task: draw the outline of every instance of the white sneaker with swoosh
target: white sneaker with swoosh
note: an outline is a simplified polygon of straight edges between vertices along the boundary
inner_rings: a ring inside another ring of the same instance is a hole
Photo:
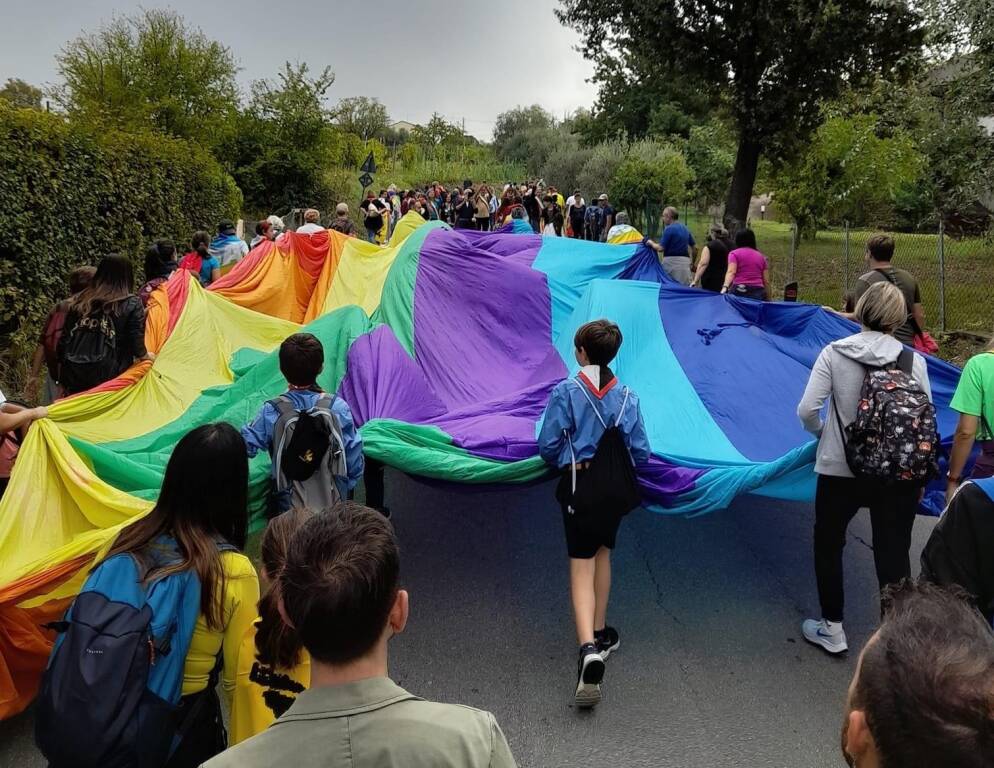
[[[846,636],[842,627],[841,623],[834,623],[830,626],[824,619],[820,620],[808,619],[802,623],[802,633],[805,640],[820,647],[830,654],[838,654],[848,651],[848,646]]]

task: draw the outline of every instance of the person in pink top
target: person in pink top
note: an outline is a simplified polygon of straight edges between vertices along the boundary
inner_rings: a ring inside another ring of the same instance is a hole
[[[769,299],[769,272],[767,259],[756,247],[755,233],[749,228],[737,231],[735,240],[736,248],[729,253],[727,269],[721,293],[731,292],[736,296],[760,300]]]

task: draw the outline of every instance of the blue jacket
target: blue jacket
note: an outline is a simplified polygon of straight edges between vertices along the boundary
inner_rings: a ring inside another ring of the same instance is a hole
[[[340,496],[344,499],[363,475],[364,461],[362,450],[362,440],[354,424],[350,408],[342,398],[336,397],[333,402],[331,410],[338,420],[342,432],[348,472],[348,476],[336,479]],[[267,401],[251,424],[242,427],[241,433],[246,443],[249,457],[254,457],[261,449],[271,453],[274,428],[279,415],[275,407]],[[314,406],[321,393],[308,390],[291,390],[286,393],[298,410],[305,410]],[[274,466],[271,471],[274,479],[278,469]]]
[[[578,462],[592,459],[605,429],[584,394],[590,396],[606,424],[613,426],[627,394],[627,401],[619,426],[636,464],[645,464],[650,458],[650,450],[637,394],[617,382],[598,396],[577,377],[563,380],[553,390],[546,408],[538,440],[540,454],[545,461],[560,468],[567,467],[571,464],[570,447],[567,434],[572,441],[574,460]]]

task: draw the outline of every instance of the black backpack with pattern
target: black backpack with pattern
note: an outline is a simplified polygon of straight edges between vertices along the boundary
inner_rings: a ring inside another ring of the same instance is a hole
[[[913,352],[904,348],[894,365],[881,367],[867,367],[854,421],[843,428],[837,401],[835,405],[836,418],[844,442],[847,464],[855,476],[887,483],[909,481],[924,484],[938,475],[937,461],[939,440],[935,407],[912,372]]]

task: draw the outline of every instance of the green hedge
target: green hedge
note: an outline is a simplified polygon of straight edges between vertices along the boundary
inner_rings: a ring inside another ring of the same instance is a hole
[[[5,392],[19,392],[28,358],[41,323],[53,303],[65,296],[68,271],[81,264],[95,264],[104,253],[117,252],[129,255],[135,263],[137,280],[141,278],[144,249],[154,239],[167,237],[184,244],[196,229],[214,230],[220,218],[236,218],[241,206],[241,192],[212,156],[196,144],[155,134],[124,134],[77,124],[62,116],[28,109],[15,109],[0,100],[0,276],[0,380]]]

